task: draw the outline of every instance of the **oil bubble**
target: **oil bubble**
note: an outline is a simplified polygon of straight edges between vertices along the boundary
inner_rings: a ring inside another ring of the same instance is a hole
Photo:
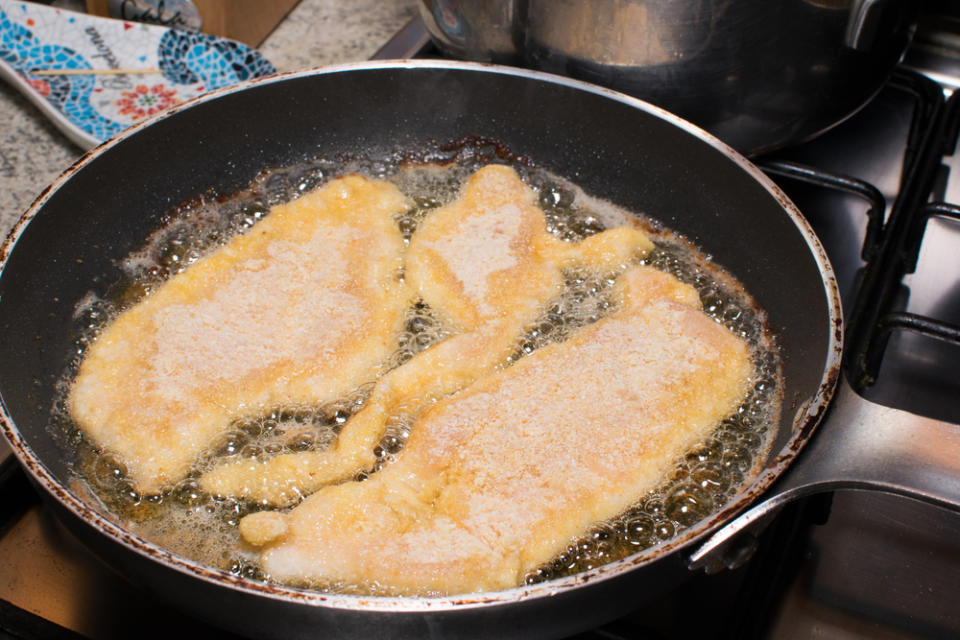
[[[705,466],[692,471],[690,478],[694,485],[707,492],[712,495],[716,495],[724,492],[727,488],[727,484],[723,475],[717,468],[709,466]]]
[[[127,467],[110,453],[99,455],[94,465],[94,480],[101,488],[109,490],[113,488],[127,476]]]
[[[642,547],[646,547],[650,545],[656,534],[656,525],[655,521],[652,517],[645,515],[640,515],[629,518],[626,522],[626,529],[625,534],[628,542],[632,545]]]
[[[709,493],[690,481],[674,487],[664,502],[664,512],[672,520],[683,526],[690,526],[710,514],[714,507],[714,502]]]
[[[662,497],[655,495],[644,500],[641,506],[641,509],[644,513],[657,518],[663,511],[664,506]]]
[[[722,454],[718,447],[705,443],[701,443],[690,449],[685,456],[687,463],[694,467],[704,465],[715,464],[720,461]]]
[[[654,532],[657,539],[662,540],[668,540],[675,536],[677,529],[676,525],[672,522],[668,520],[659,520],[654,523]]]
[[[249,436],[247,432],[240,430],[234,430],[224,434],[218,439],[217,444],[214,448],[215,455],[222,456],[231,456],[239,453],[249,440]]]
[[[548,566],[542,566],[544,567],[539,567],[527,573],[524,578],[524,584],[531,585],[547,581],[553,578],[554,574]]]
[[[258,420],[245,420],[236,422],[233,426],[235,431],[239,431],[245,433],[250,438],[255,438],[261,435],[263,428],[262,423]]]
[[[173,494],[174,499],[181,504],[191,507],[200,505],[204,500],[203,493],[199,486],[199,483],[194,479],[188,479],[183,481],[174,489]]]
[[[736,470],[742,474],[749,470],[752,463],[752,457],[750,453],[746,448],[737,445],[733,445],[726,448],[723,453],[722,464],[725,468]]]
[[[304,432],[296,435],[290,440],[288,442],[287,447],[292,451],[297,452],[308,451],[316,448],[318,440],[317,434],[313,432]]]
[[[241,458],[258,459],[263,456],[263,447],[257,444],[247,444],[239,451]]]

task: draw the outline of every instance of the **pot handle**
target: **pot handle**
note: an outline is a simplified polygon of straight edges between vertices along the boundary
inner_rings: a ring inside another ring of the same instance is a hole
[[[840,489],[865,489],[882,491],[912,498],[960,512],[960,425],[932,419],[877,404],[862,398],[841,378],[828,419],[817,431],[794,462],[776,482],[761,501],[716,532],[688,558],[690,569],[704,569],[709,573],[737,566],[749,557],[755,536],[782,507],[789,502],[812,494]]]
[[[845,34],[844,43],[848,48],[866,52],[871,50],[878,35],[878,24],[885,5],[893,0],[854,0],[851,5]]]

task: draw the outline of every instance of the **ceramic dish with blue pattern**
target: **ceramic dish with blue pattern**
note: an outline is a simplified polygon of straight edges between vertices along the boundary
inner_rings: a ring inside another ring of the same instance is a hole
[[[0,75],[22,92],[73,142],[85,149],[92,148],[131,125],[156,113],[210,91],[244,80],[276,73],[272,64],[257,51],[241,43],[206,34],[120,20],[96,17],[28,2],[0,0]]]

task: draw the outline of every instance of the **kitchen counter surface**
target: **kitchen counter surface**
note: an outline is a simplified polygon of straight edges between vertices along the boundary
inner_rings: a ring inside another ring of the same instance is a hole
[[[337,0],[302,0],[265,40],[258,49],[282,72],[306,69],[319,66],[367,59],[416,13],[416,0],[352,0],[348,3]],[[7,83],[0,82],[0,181],[0,237],[5,237],[16,221],[40,192],[84,153],[46,119],[37,108]]]

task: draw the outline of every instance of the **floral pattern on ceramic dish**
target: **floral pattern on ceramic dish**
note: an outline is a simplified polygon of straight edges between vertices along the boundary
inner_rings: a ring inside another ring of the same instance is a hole
[[[248,79],[276,73],[274,67],[257,51],[237,42],[201,33],[176,30],[158,26],[91,16],[21,1],[0,0],[0,74],[29,97],[75,143],[85,148],[93,147],[134,123],[170,107],[215,89]],[[50,74],[57,71],[67,72],[62,75]]]

